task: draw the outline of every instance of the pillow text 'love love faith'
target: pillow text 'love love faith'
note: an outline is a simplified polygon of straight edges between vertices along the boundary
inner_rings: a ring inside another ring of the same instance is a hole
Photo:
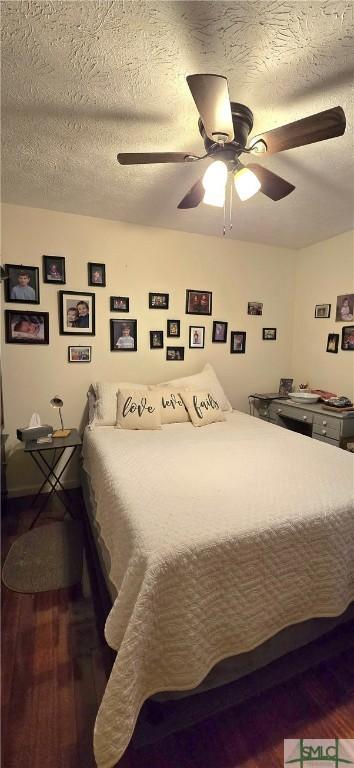
[[[169,424],[174,423],[189,422],[189,416],[181,394],[181,390],[175,388],[170,386],[161,387],[151,386],[148,388],[159,394],[161,406],[161,418],[162,424]]]

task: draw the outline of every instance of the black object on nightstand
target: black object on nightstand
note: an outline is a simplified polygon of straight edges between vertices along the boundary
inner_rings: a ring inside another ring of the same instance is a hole
[[[54,438],[49,443],[39,443],[36,441],[25,441],[25,453],[29,453],[44,477],[44,480],[31,505],[32,509],[35,505],[46,483],[50,484],[51,490],[42,503],[39,510],[32,523],[30,529],[34,526],[38,518],[54,494],[58,497],[68,512],[72,515],[70,507],[70,496],[67,490],[63,486],[61,482],[61,478],[65,470],[69,464],[78,447],[82,445],[81,439],[76,429],[71,429],[70,436]],[[67,449],[72,449],[58,475],[55,470],[58,464]],[[47,460],[44,454],[49,450],[55,450],[51,465]],[[58,485],[63,493],[61,497],[57,489]]]

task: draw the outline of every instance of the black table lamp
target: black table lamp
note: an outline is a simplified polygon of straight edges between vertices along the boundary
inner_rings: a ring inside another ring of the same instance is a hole
[[[64,429],[62,414],[61,410],[63,406],[63,400],[57,395],[50,400],[51,406],[59,410],[59,414],[61,425],[61,429],[57,430],[53,433],[53,437],[67,437],[70,433],[71,429]]]

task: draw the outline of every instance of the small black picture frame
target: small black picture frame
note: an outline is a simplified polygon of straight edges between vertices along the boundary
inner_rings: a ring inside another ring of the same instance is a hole
[[[330,316],[331,308],[331,304],[321,304],[315,306],[315,318],[318,319],[328,319]]]
[[[230,354],[244,354],[246,349],[246,332],[242,331],[231,331],[230,346]]]
[[[39,276],[39,268],[33,266],[5,264],[6,279],[4,281],[5,301],[11,303],[40,304]]]
[[[354,351],[354,325],[350,326],[343,326],[342,330],[341,349],[345,351]]]
[[[96,263],[88,262],[88,285],[98,287],[106,287],[106,271],[105,264],[101,263]]]
[[[65,257],[55,256],[43,255],[43,282],[50,284],[66,284],[65,267]]]
[[[247,314],[250,315],[257,316],[261,316],[263,313],[263,302],[251,301],[252,302],[248,302],[247,309]]]
[[[212,343],[226,343],[227,337],[228,323],[225,321],[214,321],[212,331]]]
[[[276,340],[277,334],[277,329],[275,328],[263,328],[262,331],[262,339],[265,340]]]
[[[149,309],[169,309],[169,293],[161,293],[149,292]]]
[[[92,354],[92,346],[81,345],[83,346],[68,346],[68,363],[90,363]]]
[[[150,331],[150,349],[162,349],[164,345],[163,338],[163,331],[161,330],[154,330]]]
[[[208,291],[202,291],[190,289],[186,289],[186,314],[211,315],[212,313],[212,292]]]
[[[176,337],[174,338],[180,337],[180,320],[172,320],[168,319],[167,322],[167,337]]]
[[[126,318],[128,319],[110,319],[110,350],[116,352],[132,352],[137,351],[137,319]]]
[[[293,388],[293,378],[280,378],[279,387],[279,395],[282,397],[287,397],[292,390]]]
[[[129,312],[129,297],[115,296],[110,296],[110,312]]]
[[[333,333],[329,333],[328,335],[326,351],[330,353],[338,354],[339,338],[339,334]]]
[[[49,344],[49,312],[37,311],[35,312],[26,310],[23,312],[15,310],[5,310],[5,343],[45,345]]]
[[[205,326],[189,326],[189,349],[204,349],[205,341]]]
[[[61,290],[58,291],[59,309],[59,329],[60,335],[95,335],[95,293]]]
[[[184,359],[184,347],[178,346],[170,346],[166,347],[166,360],[169,361],[183,361]]]

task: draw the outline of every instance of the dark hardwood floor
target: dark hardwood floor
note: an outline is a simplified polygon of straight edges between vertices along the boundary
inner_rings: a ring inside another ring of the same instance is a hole
[[[90,768],[95,765],[92,750],[92,733],[95,718],[109,672],[111,657],[97,630],[92,601],[83,595],[81,587],[33,595],[18,594],[2,587],[2,687],[2,768]],[[354,738],[354,654],[352,648],[240,706],[231,708],[179,733],[140,749],[129,747],[119,764],[119,768],[279,768],[283,765],[283,738]],[[33,515],[27,499],[10,503],[3,527],[3,556],[17,535],[29,527]],[[52,519],[62,517],[62,511],[58,505],[51,512]],[[81,498],[77,496],[75,505],[79,508]],[[49,522],[47,514],[39,523]]]

